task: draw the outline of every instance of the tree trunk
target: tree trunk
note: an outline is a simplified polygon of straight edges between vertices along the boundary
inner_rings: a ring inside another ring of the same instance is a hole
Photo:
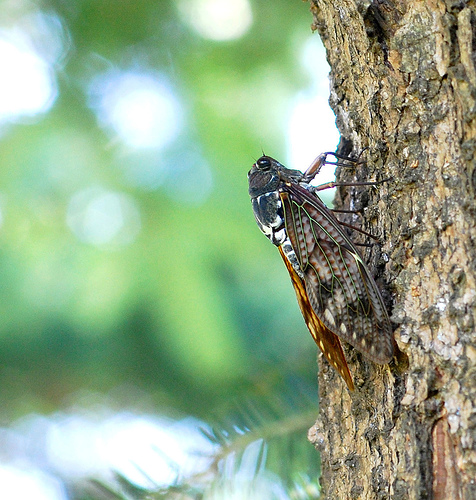
[[[349,347],[346,351],[356,384],[356,391],[350,394],[333,370],[320,359],[320,417],[308,435],[321,452],[323,498],[335,500],[358,499],[401,499],[468,500],[476,498],[476,401],[475,307],[476,303],[476,179],[475,160],[476,138],[476,7],[474,1],[410,0],[312,0],[311,9],[331,67],[331,101],[342,137],[340,151],[347,154],[369,148],[364,154],[367,163],[352,172],[342,170],[338,175],[369,180],[391,179],[371,189],[353,188],[338,193],[337,205],[363,209],[363,228],[378,236],[382,244],[370,251],[369,262],[388,304],[400,353],[389,366],[377,366]]]

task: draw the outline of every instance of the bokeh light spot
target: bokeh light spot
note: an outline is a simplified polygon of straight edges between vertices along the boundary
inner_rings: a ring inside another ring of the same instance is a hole
[[[182,121],[182,115],[179,103],[170,86],[164,81],[154,75],[134,72],[112,72],[95,78],[90,85],[91,104],[103,126],[116,134],[123,143],[134,148],[162,148],[175,139],[181,127]]]
[[[180,11],[185,22],[192,26],[203,38],[219,41],[233,40],[239,38],[245,34],[252,24],[253,18],[250,4],[248,0],[184,0],[178,4]]]
[[[27,415],[11,425],[9,429],[0,428],[0,444],[3,450],[8,450],[8,456],[12,463],[22,464],[23,471],[11,465],[0,465],[0,497],[7,499],[63,500],[67,498],[59,478],[65,480],[82,481],[92,478],[109,482],[114,481],[114,475],[119,474],[138,487],[147,488],[167,487],[174,483],[179,473],[187,477],[204,471],[210,466],[211,458],[216,447],[203,434],[201,429],[207,428],[206,424],[191,417],[176,421],[147,414],[139,415],[131,411],[113,412],[106,407],[100,407],[94,412],[80,408],[66,413],[57,413],[47,417],[33,414]],[[46,465],[51,475],[39,471]]]
[[[212,172],[208,164],[204,158],[198,154],[191,152],[183,154],[184,161],[180,163],[180,167],[174,171],[172,177],[175,181],[168,186],[169,195],[173,198],[185,204],[199,205],[205,202],[209,196],[213,186],[213,181]]]
[[[57,93],[54,78],[47,62],[35,52],[33,48],[25,38],[18,36],[14,39],[9,39],[7,31],[0,34],[0,66],[2,70],[2,76],[0,80],[0,122],[12,121],[23,116],[31,116],[48,110],[54,101]]]
[[[340,137],[335,122],[335,116],[328,103],[329,93],[329,83],[328,76],[330,69],[325,58],[325,51],[321,41],[318,37],[310,37],[304,45],[302,52],[301,64],[308,73],[311,79],[311,84],[309,88],[298,93],[293,101],[288,120],[288,167],[304,170],[308,167],[317,155],[325,151],[332,151],[336,149]],[[333,180],[335,168],[324,168],[317,183],[322,183]]]
[[[140,215],[136,202],[130,197],[123,193],[112,192],[96,188],[90,188],[73,195],[69,205],[67,215],[67,224],[80,241],[99,246],[108,244],[121,246],[133,243],[140,230]]]
[[[0,497],[6,499],[17,499],[21,500],[25,499],[46,500],[67,500],[67,494],[63,486],[59,480],[37,469],[14,467],[15,466],[2,465],[0,468]]]

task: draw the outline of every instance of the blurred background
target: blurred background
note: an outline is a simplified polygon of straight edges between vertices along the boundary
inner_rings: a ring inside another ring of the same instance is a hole
[[[247,172],[263,151],[292,168],[305,169],[320,152],[336,150],[338,136],[328,104],[328,69],[319,36],[311,33],[310,5],[301,1],[215,0],[66,0],[0,0],[0,334],[0,497],[7,499],[196,498],[318,498],[318,454],[305,438],[317,412],[316,348],[302,320],[287,272],[276,250],[257,228],[248,197]]]

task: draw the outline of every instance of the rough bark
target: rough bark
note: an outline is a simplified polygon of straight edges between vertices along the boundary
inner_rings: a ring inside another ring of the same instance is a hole
[[[366,163],[356,175],[372,179],[392,178],[376,188],[339,193],[338,205],[364,207],[364,228],[380,236],[381,246],[371,252],[370,261],[385,296],[396,328],[395,339],[402,354],[388,366],[380,367],[368,361],[350,348],[346,351],[356,384],[356,393],[349,393],[324,361],[320,359],[320,417],[308,435],[321,452],[323,499],[445,499],[468,500],[476,498],[476,346],[475,342],[476,268],[476,175],[475,164],[476,138],[476,6],[474,1],[404,0],[311,0],[315,26],[323,39],[331,69],[331,102],[342,137],[341,151],[347,153],[367,148]],[[351,178],[354,174],[343,171],[339,174]]]

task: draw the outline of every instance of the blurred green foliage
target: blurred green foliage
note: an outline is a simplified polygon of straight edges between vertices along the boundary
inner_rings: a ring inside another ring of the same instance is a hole
[[[262,150],[279,158],[284,158],[285,126],[292,95],[307,85],[307,76],[299,62],[299,51],[311,34],[308,4],[297,1],[252,2],[253,25],[241,38],[225,41],[204,40],[181,18],[177,1],[46,0],[38,3],[7,2],[2,6],[5,22],[13,25],[30,13],[48,15],[64,50],[51,67],[57,84],[57,99],[46,112],[5,123],[1,128],[0,183],[1,188],[0,303],[0,389],[4,421],[31,411],[48,412],[62,406],[80,389],[106,393],[123,384],[151,393],[157,411],[187,413],[206,418],[231,406],[247,391],[266,394],[291,374],[300,374],[315,384],[315,347],[302,322],[289,279],[277,253],[256,227],[249,202],[246,173]],[[126,71],[158,75],[170,85],[181,107],[182,127],[174,140],[160,148],[134,148],[120,140],[100,119],[94,105],[95,77]],[[140,219],[131,230],[124,221],[125,241],[89,241],[73,231],[77,207],[73,201],[86,196],[120,193],[132,208],[124,214]],[[133,391],[121,401],[125,406],[137,404]]]
[[[214,442],[221,447],[215,459],[235,460],[232,470],[240,468],[249,447],[261,439],[281,439],[279,447],[269,447],[267,467],[282,478],[290,476],[315,492],[317,456],[304,435],[317,410],[316,348],[302,321],[290,280],[276,250],[258,230],[250,206],[246,173],[262,150],[286,162],[286,130],[294,94],[310,85],[299,56],[311,35],[308,4],[298,1],[251,2],[252,23],[239,38],[217,41],[199,35],[187,15],[196,1],[21,0],[0,2],[0,43],[11,39],[21,47],[27,37],[30,48],[42,56],[52,95],[41,110],[2,118],[2,111],[15,94],[0,96],[0,394],[3,424],[30,413],[50,413],[72,406],[90,392],[93,408],[103,396],[104,405],[178,417],[192,415],[214,424]],[[27,75],[17,83],[18,95],[35,95],[36,82]],[[154,145],[147,128],[149,122],[169,138]],[[135,115],[121,105],[126,96],[142,112]],[[261,464],[263,450],[250,463]],[[130,88],[143,84],[146,94]],[[164,115],[153,111],[163,104]],[[160,91],[169,99],[160,102]]]

